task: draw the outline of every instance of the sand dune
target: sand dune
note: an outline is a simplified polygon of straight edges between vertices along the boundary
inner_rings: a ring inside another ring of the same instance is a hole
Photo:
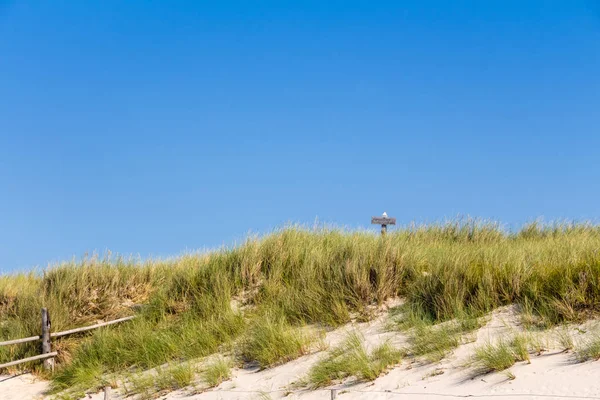
[[[168,400],[183,399],[304,399],[309,400],[330,399],[332,387],[338,389],[338,399],[408,399],[412,400],[472,397],[486,399],[558,399],[563,398],[600,399],[600,362],[575,363],[571,353],[560,351],[558,346],[553,346],[552,331],[542,333],[549,348],[540,355],[532,355],[530,363],[518,363],[509,369],[515,378],[513,380],[504,372],[475,376],[467,365],[476,346],[505,337],[522,330],[512,308],[508,307],[494,312],[486,325],[477,332],[475,340],[456,349],[452,355],[438,363],[428,364],[406,360],[388,373],[372,382],[364,383],[344,382],[322,390],[294,390],[292,384],[302,378],[324,352],[318,352],[270,369],[262,370],[248,368],[234,370],[232,379],[211,390],[199,393],[192,390],[183,390],[167,394],[159,398]],[[406,336],[396,332],[385,332],[385,316],[369,323],[351,324],[327,333],[326,340],[332,347],[341,341],[347,332],[356,329],[364,335],[368,346],[372,346],[387,340],[399,346],[405,342]],[[43,392],[47,389],[47,383],[37,380],[29,374],[15,377],[0,377],[0,400],[35,399],[44,398]],[[574,339],[583,334],[586,329],[574,329]],[[103,399],[103,394],[90,394],[91,399]],[[122,398],[117,394],[114,398]]]

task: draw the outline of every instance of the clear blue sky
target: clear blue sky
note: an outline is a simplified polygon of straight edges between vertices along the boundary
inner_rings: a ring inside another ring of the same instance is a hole
[[[460,214],[496,219],[514,226],[538,217],[596,220],[600,212],[600,2],[596,0],[566,1],[211,1],[0,1],[0,272],[39,266],[97,250],[146,256],[174,255],[186,250],[232,244],[250,232],[264,233],[287,222],[313,223],[318,220],[353,227],[369,227],[370,216],[386,211],[401,223],[434,221]]]

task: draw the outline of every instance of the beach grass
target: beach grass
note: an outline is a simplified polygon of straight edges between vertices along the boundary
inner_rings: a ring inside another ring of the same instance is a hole
[[[219,385],[223,382],[231,378],[231,370],[230,363],[222,357],[219,357],[206,365],[203,369],[201,373],[202,380],[210,387],[215,387]]]
[[[585,338],[575,347],[574,353],[575,357],[578,362],[583,362],[593,360],[600,360],[600,331],[596,328]]]
[[[261,368],[266,368],[289,361],[309,353],[311,346],[323,336],[316,332],[309,332],[299,327],[293,327],[288,323],[283,315],[275,316],[271,315],[267,315],[255,319],[250,323],[246,331],[239,341],[237,347],[237,351],[240,358],[245,362],[255,362]]]
[[[138,260],[114,256],[92,257],[62,263],[37,272],[0,276],[0,341],[39,334],[41,306],[50,309],[53,332],[135,314],[139,316],[133,321],[54,341],[53,346],[59,353],[56,370],[52,377],[55,390],[76,386],[93,387],[102,383],[99,377],[135,369],[145,370],[176,361],[181,362],[232,349],[245,360],[253,360],[265,367],[305,354],[307,345],[296,335],[308,326],[336,327],[353,320],[367,320],[373,316],[373,307],[399,296],[421,319],[434,325],[468,316],[483,316],[499,306],[517,304],[527,311],[531,319],[549,325],[582,321],[600,312],[600,229],[597,225],[568,223],[547,225],[533,223],[514,233],[507,232],[498,224],[466,219],[442,224],[401,228],[382,237],[372,232],[322,228],[289,227],[262,237],[253,237],[236,246],[199,254],[189,254],[165,260]],[[0,363],[40,353],[37,343],[0,347]],[[433,340],[414,346],[415,353],[424,352],[441,335],[439,355],[456,345],[456,337],[447,332],[425,331]],[[251,341],[254,334],[260,335],[260,340]],[[281,350],[269,347],[283,344]]]
[[[193,383],[195,375],[195,369],[190,363],[182,363],[158,367],[153,371],[135,373],[126,375],[125,392],[127,396],[137,395],[137,399],[144,400],[156,399],[161,393],[166,393],[171,391],[185,388]]]
[[[474,355],[475,364],[479,373],[487,373],[495,371],[502,371],[507,369],[516,363],[517,359],[516,355],[511,346],[507,341],[502,341],[492,344],[493,343],[488,343],[477,348]]]
[[[467,335],[482,326],[482,320],[475,317],[460,317],[460,318],[438,324],[434,324],[429,321],[412,321],[413,326],[408,333],[408,346],[406,350],[408,354],[414,357],[419,357],[428,362],[437,362],[443,359],[454,349],[467,341]]]
[[[531,334],[523,333],[518,333],[509,339],[502,339],[494,343],[487,343],[476,348],[473,357],[473,366],[478,374],[483,374],[491,372],[497,372],[506,370],[517,362],[525,361],[530,363],[530,353],[533,352],[541,353],[540,339]]]
[[[323,358],[318,361],[310,370],[304,382],[314,388],[322,387],[329,385],[333,382],[349,377],[354,377],[358,380],[363,380],[368,381],[373,380],[380,376],[389,366],[399,363],[404,355],[402,351],[393,347],[388,343],[384,343],[376,347],[369,353],[364,343],[364,339],[358,332],[350,332],[341,344],[332,350]]]

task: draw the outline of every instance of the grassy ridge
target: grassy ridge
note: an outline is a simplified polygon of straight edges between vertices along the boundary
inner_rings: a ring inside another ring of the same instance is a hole
[[[258,353],[239,351],[260,358],[260,349],[268,349],[270,340],[281,340],[274,332],[285,332],[290,337],[295,337],[289,329],[312,323],[334,326],[347,322],[354,316],[368,318],[372,305],[394,296],[403,296],[419,314],[436,322],[463,315],[481,315],[501,305],[519,303],[536,318],[550,324],[581,319],[600,309],[600,227],[570,224],[547,226],[531,224],[514,234],[506,234],[494,224],[464,221],[440,225],[403,229],[382,237],[370,233],[289,228],[258,239],[250,239],[240,246],[203,255],[188,255],[165,261],[139,262],[117,258],[90,259],[62,264],[38,274],[23,274],[0,277],[0,340],[38,335],[40,306],[50,308],[54,330],[76,327],[101,319],[110,319],[133,313],[132,304],[145,304],[141,312],[142,317],[131,323],[56,342],[61,356],[54,381],[57,388],[75,385],[97,385],[100,374],[117,372],[134,367],[144,370],[174,360],[187,359],[235,348],[249,329],[268,333],[255,347]],[[22,345],[0,348],[0,362],[37,353],[35,346]],[[289,354],[276,355],[283,360],[303,352],[303,346],[295,345]],[[271,354],[264,359],[276,363]]]

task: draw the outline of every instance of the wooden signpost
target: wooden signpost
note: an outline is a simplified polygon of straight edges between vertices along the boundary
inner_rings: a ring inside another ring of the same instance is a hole
[[[396,218],[388,217],[386,212],[384,212],[382,216],[378,217],[372,217],[371,219],[371,223],[373,224],[377,224],[381,225],[381,234],[384,236],[387,230],[387,225],[395,225],[396,223]]]

